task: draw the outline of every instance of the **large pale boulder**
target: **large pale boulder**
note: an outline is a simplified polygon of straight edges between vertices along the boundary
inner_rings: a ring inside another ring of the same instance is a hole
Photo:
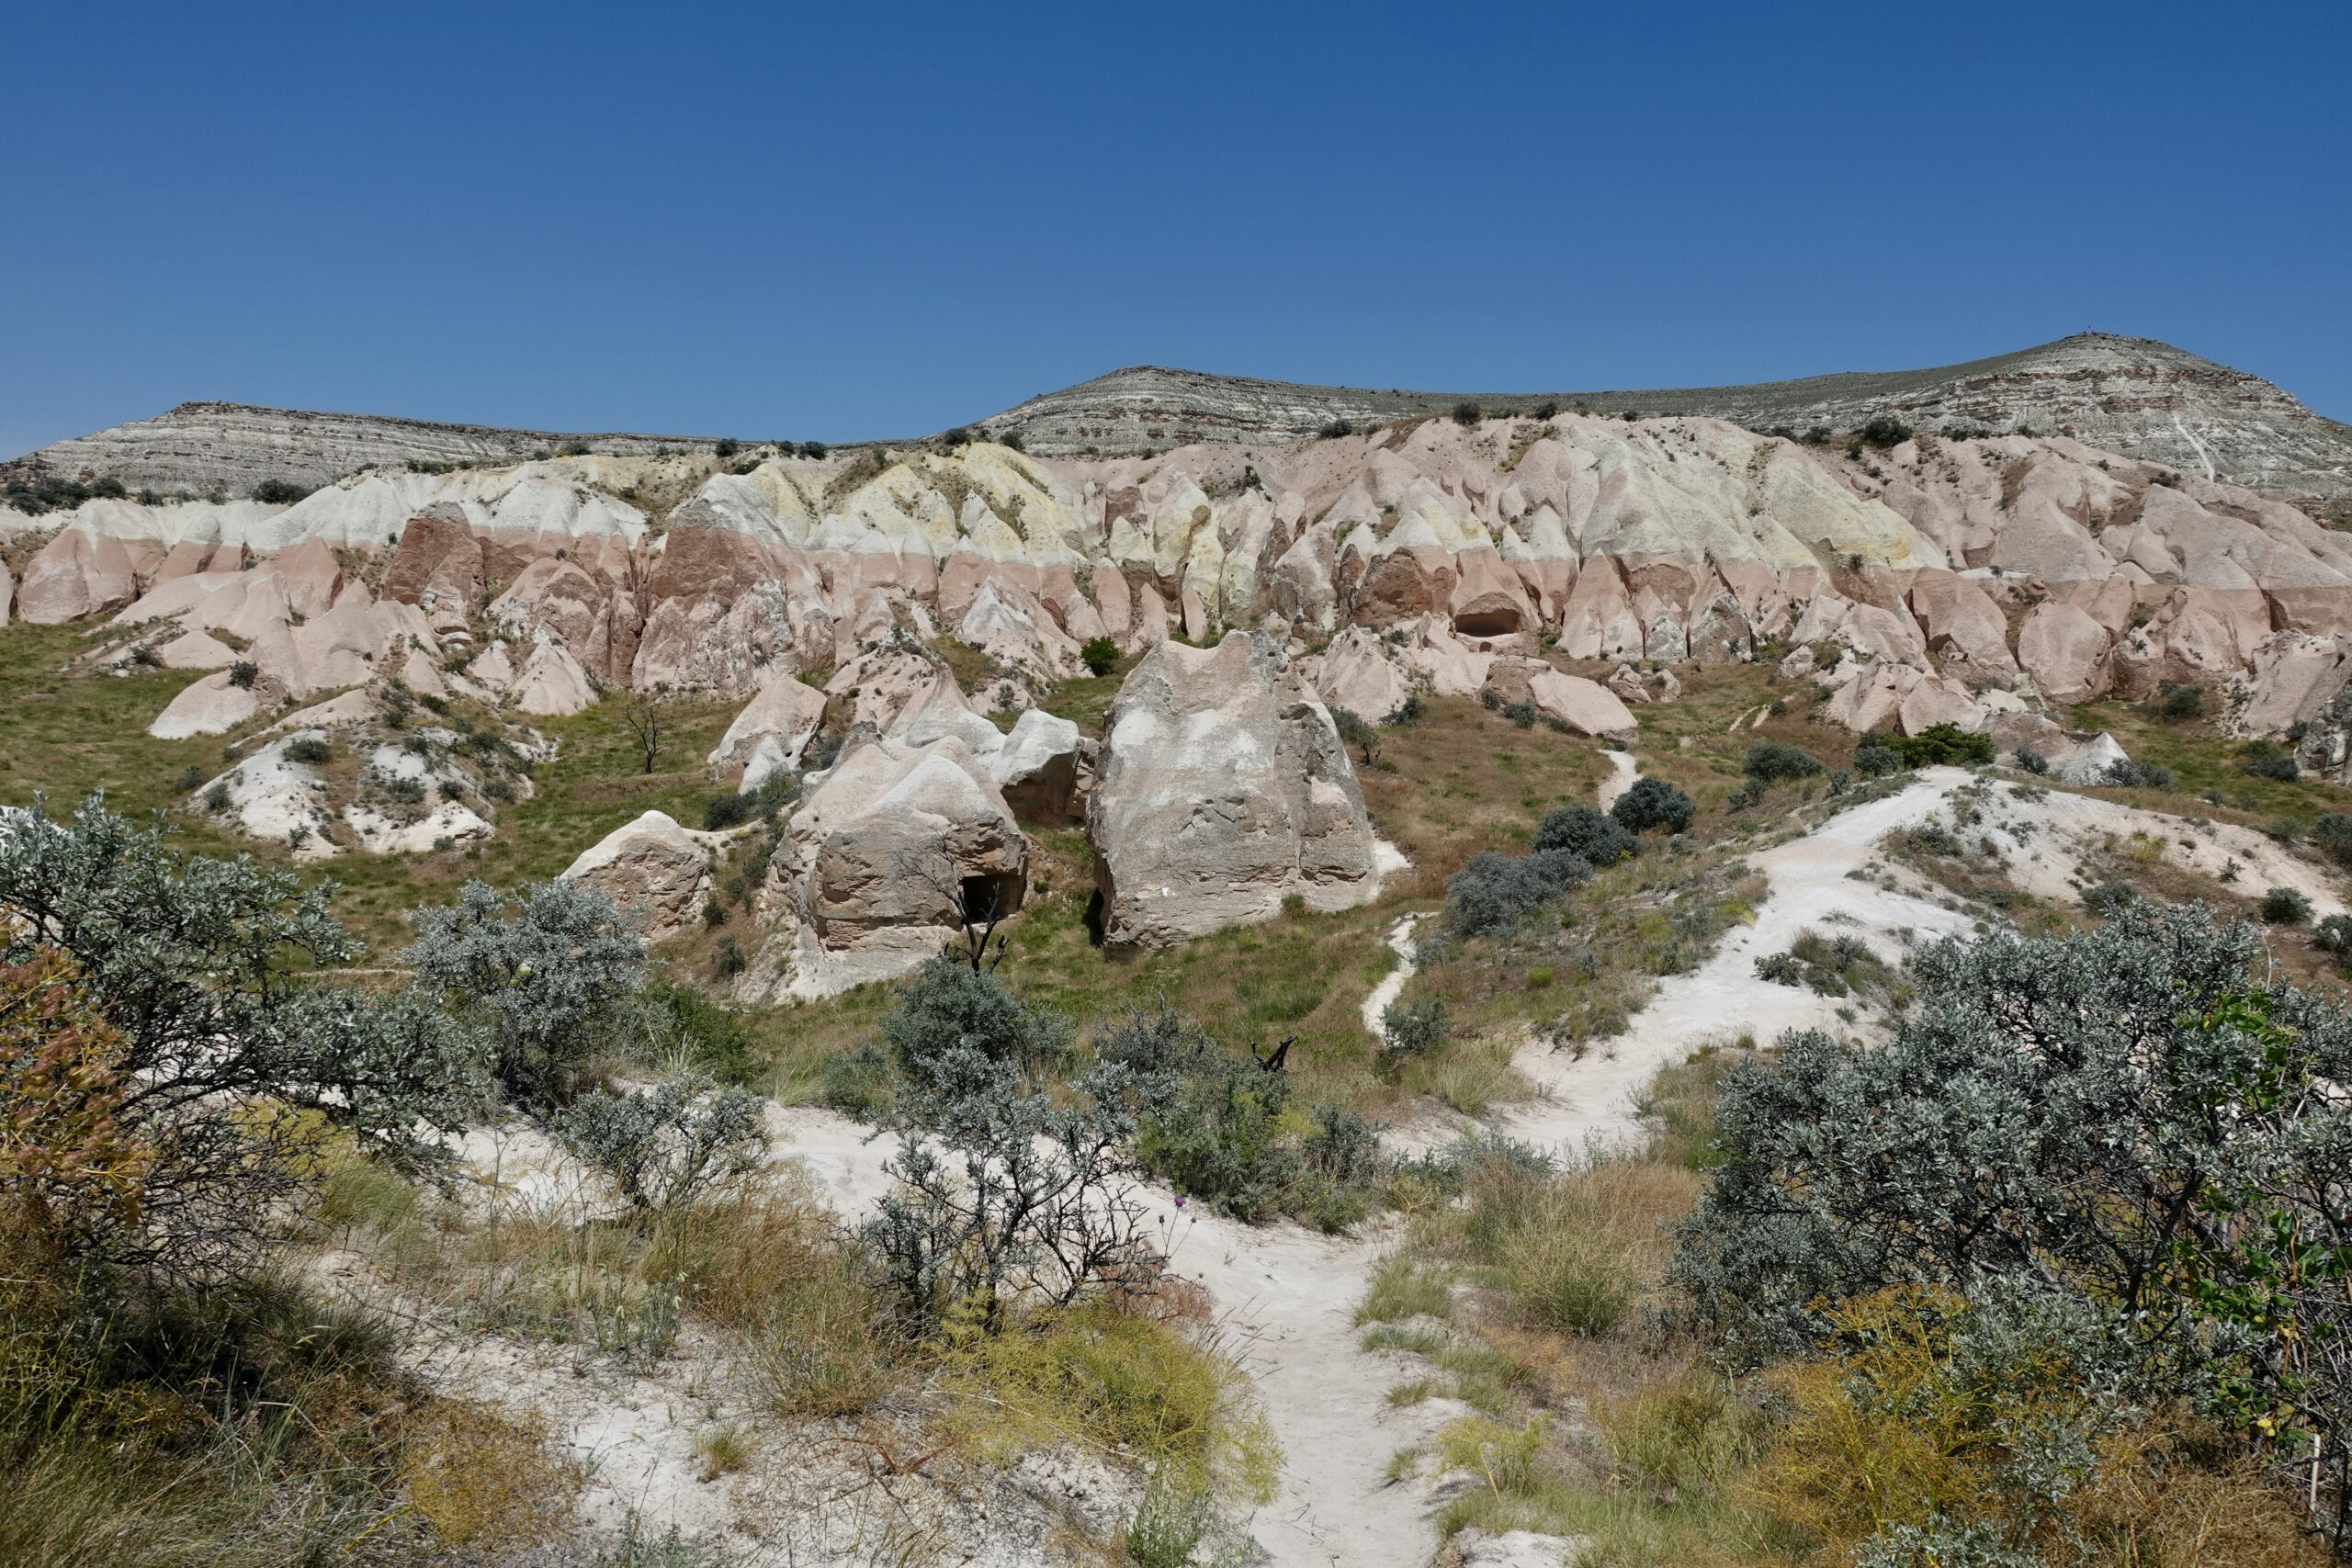
[[[1530,698],[1540,714],[1563,723],[1571,732],[1589,737],[1631,741],[1638,737],[1638,723],[1617,695],[1600,683],[1546,667],[1533,675],[1529,682]]]
[[[1043,822],[1067,821],[1074,813],[1082,742],[1077,723],[1033,707],[1022,714],[1012,730],[982,759],[1008,806],[1020,819]]]
[[[824,694],[786,671],[775,671],[747,706],[733,720],[707,761],[716,769],[745,765],[742,787],[753,790],[779,772],[797,768],[805,748],[821,722],[828,705]],[[754,757],[763,764],[753,778]]]
[[[1236,631],[1208,650],[1163,642],[1131,671],[1107,717],[1107,737],[1087,810],[1106,941],[1118,945],[1159,946],[1275,913],[1284,897],[1295,892],[1313,908],[1333,909],[1365,901],[1377,892],[1374,838],[1353,772],[1329,714],[1270,640]]]
[[[635,915],[647,942],[657,942],[688,928],[698,913],[708,891],[710,854],[669,815],[653,809],[616,829],[579,856],[562,874],[564,879],[602,891],[620,910]]]
[[[231,671],[222,671],[199,680],[181,691],[150,725],[146,733],[160,739],[178,739],[225,733],[245,722],[259,711],[259,699],[250,685],[233,684]]]
[[[832,768],[815,779],[789,823],[761,901],[774,921],[773,931],[737,987],[743,1000],[831,996],[852,986],[904,976],[958,936],[964,919],[1012,914],[1025,897],[1029,849],[983,760],[956,733],[941,733],[921,746],[860,732]],[[953,722],[943,714],[923,722],[932,730]]]
[[[2237,683],[2237,701],[2227,723],[2233,733],[2248,738],[2279,735],[2297,723],[2312,719],[2352,679],[2352,638],[2340,635],[2319,637],[2294,631],[2279,631],[2256,649],[2250,671]]]

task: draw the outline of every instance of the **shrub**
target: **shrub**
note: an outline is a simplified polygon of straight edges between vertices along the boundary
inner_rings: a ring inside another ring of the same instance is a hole
[[[1800,750],[1779,742],[1765,741],[1752,746],[1744,759],[1742,771],[1748,777],[1765,784],[1794,780],[1822,773],[1826,769],[1821,761]]]
[[[2015,750],[2013,756],[2016,765],[2024,772],[2038,776],[2047,775],[2050,769],[2050,762],[2041,752],[2030,746],[2019,746]]]
[[[230,684],[239,689],[250,690],[255,685],[259,675],[258,666],[251,660],[239,660],[232,662],[228,671]]]
[[[800,456],[806,458],[821,459],[827,457],[829,451],[827,445],[820,441],[808,441],[801,444],[799,450]]]
[[[1394,712],[1383,721],[1393,727],[1416,725],[1424,716],[1425,705],[1419,693],[1409,694]]]
[[[2240,769],[2250,775],[2293,783],[2301,774],[2293,754],[2266,740],[2256,740],[2240,749]]]
[[[2309,920],[2313,908],[2309,898],[2299,890],[2278,886],[2267,891],[2261,902],[2260,910],[2263,919],[2270,924],[2300,925]]]
[[[311,492],[311,489],[293,481],[280,479],[267,479],[257,483],[251,492],[253,500],[266,504],[291,504],[303,499]]]
[[[2314,931],[2314,945],[2324,950],[2339,955],[2352,954],[2352,915],[2339,913],[2326,917],[2320,920]]]
[[[1465,427],[1475,427],[1482,422],[1484,415],[1480,406],[1473,400],[1464,400],[1456,404],[1451,412],[1451,417],[1456,424]]]
[[[386,781],[384,787],[386,795],[395,802],[411,806],[423,804],[425,795],[425,785],[421,778],[396,776]]]
[[[1453,1024],[1443,999],[1430,997],[1415,1002],[1392,1002],[1382,1016],[1383,1038],[1381,1051],[1383,1061],[1392,1070],[1408,1060],[1440,1050],[1453,1032]]]
[[[1364,763],[1368,766],[1376,761],[1379,740],[1376,728],[1349,709],[1334,706],[1329,711],[1338,734],[1343,745],[1353,745],[1359,749]]]
[[[2310,834],[2313,841],[2341,864],[2352,865],[2352,817],[2335,813],[2323,813],[2313,822]]]
[[[1680,790],[1655,776],[1644,775],[1613,804],[1610,815],[1631,832],[1639,833],[1659,827],[1676,834],[1687,829],[1696,814],[1695,803]]]
[[[998,444],[1012,451],[1025,453],[1025,439],[1019,430],[1009,430],[1001,434],[997,438]]]
[[[229,783],[225,779],[214,782],[203,797],[203,803],[207,810],[216,814],[229,810],[233,803],[233,796]]]
[[[2201,687],[2192,683],[2165,682],[2161,684],[2158,694],[2143,705],[2143,709],[2162,721],[2181,722],[2201,717],[2205,711],[2205,694]]]
[[[972,438],[969,430],[964,427],[953,427],[944,433],[941,438],[943,445],[952,447],[968,446]]]
[[[2141,896],[2138,890],[2129,883],[2117,879],[2109,879],[2089,888],[2083,894],[2083,905],[2088,912],[2109,919],[2122,908],[2140,900]]]
[[[328,761],[332,754],[331,743],[323,737],[307,735],[297,737],[288,742],[283,754],[291,761],[310,765],[318,765]]]
[[[1604,868],[1638,852],[1639,840],[1617,819],[1591,807],[1578,803],[1551,811],[1541,820],[1530,845],[1536,852],[1564,851],[1584,860],[1596,868]]]
[[[1882,738],[1873,736],[1866,739],[1857,749],[1854,758],[1854,771],[1867,777],[1875,777],[1903,771],[1907,765],[1903,751],[1880,743]]]
[[[2170,770],[2160,765],[2126,759],[2109,765],[2103,782],[2112,787],[2136,787],[2170,791],[2177,789],[2177,778]]]
[[[1349,436],[1354,433],[1354,428],[1351,422],[1343,418],[1335,418],[1320,427],[1318,434],[1322,439],[1334,439]]]
[[[570,1152],[605,1175],[629,1207],[639,1212],[665,1211],[693,1202],[757,1170],[769,1143],[763,1123],[763,1098],[741,1087],[717,1088],[710,1078],[697,1074],[621,1096],[601,1093],[584,1096],[549,1119],[549,1131]]]
[[[1932,726],[1915,737],[1891,733],[1874,733],[1865,738],[1862,748],[1895,751],[1908,767],[1947,764],[1992,763],[1996,750],[1989,736],[1964,732],[1950,723]],[[1860,750],[1857,750],[1857,766],[1862,766]]]
[[[1670,1275],[1739,1361],[1806,1349],[1839,1329],[1831,1303],[1903,1284],[1997,1292],[2068,1318],[2066,1357],[2085,1383],[2136,1403],[2192,1398],[2247,1428],[2292,1424],[2341,1463],[2352,1396],[2352,1365],[2299,1359],[2292,1345],[2349,1330],[2343,1284],[2352,1241],[2352,1105],[2319,1086],[2352,1080],[2352,1021],[2334,999],[2288,987],[2255,988],[2262,942],[2251,926],[2217,922],[2204,907],[2132,904],[2098,931],[2044,940],[2004,935],[1937,944],[1914,960],[1920,1002],[1882,1047],[1856,1052],[1814,1031],[1784,1035],[1779,1063],[1736,1062],[1723,1078],[1717,1122],[1724,1157],[1713,1188],[1681,1228]]]
[[[1547,400],[1539,403],[1532,411],[1532,417],[1540,421],[1548,421],[1554,418],[1560,410],[1556,401]]]
[[[1454,930],[1468,936],[1514,929],[1526,916],[1591,877],[1591,863],[1565,851],[1542,851],[1516,858],[1486,852],[1475,854],[1447,883],[1446,919]]]
[[[1107,676],[1116,667],[1118,651],[1113,640],[1106,636],[1099,636],[1085,641],[1080,649],[1080,658],[1090,673],[1097,677]]]
[[[1793,987],[1804,986],[1806,979],[1806,965],[1790,953],[1783,952],[1760,957],[1756,961],[1755,969],[1758,977],[1770,983]]]
[[[1912,428],[1891,415],[1880,414],[1873,417],[1863,424],[1856,434],[1864,445],[1881,448],[1892,447],[1910,439],[1913,434]]]
[[[722,438],[715,443],[713,449],[715,457],[721,459],[733,458],[741,449],[738,442],[730,438]]]
[[[329,912],[330,887],[302,888],[295,877],[243,858],[229,863],[172,852],[156,828],[135,829],[92,795],[68,824],[51,821],[39,796],[0,840],[0,964],[23,967],[53,952],[75,966],[78,994],[51,986],[29,1014],[71,1021],[85,1004],[119,1032],[122,1045],[100,1065],[133,1089],[117,1109],[125,1134],[154,1143],[164,1153],[142,1175],[140,1224],[117,1225],[91,1246],[107,1258],[147,1264],[179,1278],[200,1278],[249,1266],[277,1219],[277,1206],[299,1194],[318,1174],[310,1155],[322,1128],[345,1129],[361,1148],[404,1169],[440,1168],[449,1157],[441,1135],[459,1129],[480,1075],[480,1043],[409,990],[362,994],[325,980],[361,951]],[[38,1051],[16,1071],[41,1071]]]
[[[1499,711],[1501,715],[1521,728],[1532,728],[1538,716],[1537,711],[1532,704],[1521,702],[1504,704]]]
[[[643,981],[643,945],[635,930],[600,892],[573,882],[560,880],[531,885],[511,899],[483,883],[467,883],[453,905],[417,910],[418,940],[401,954],[421,988],[440,998],[450,1012],[477,1025],[490,1041],[492,1070],[505,1091],[529,1103],[569,1099],[580,1066],[628,1016],[625,1001]]]

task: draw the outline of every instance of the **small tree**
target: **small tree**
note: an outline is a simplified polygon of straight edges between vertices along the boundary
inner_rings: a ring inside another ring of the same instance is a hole
[[[1080,658],[1090,673],[1097,677],[1106,676],[1115,668],[1119,652],[1113,640],[1106,636],[1099,636],[1085,641],[1080,649]]]
[[[1695,803],[1679,789],[1655,776],[1643,775],[1612,806],[1610,815],[1625,829],[1636,834],[1659,827],[1676,834],[1687,829],[1695,817]]]
[[[1457,403],[1452,411],[1451,417],[1457,424],[1465,427],[1476,427],[1483,421],[1483,411],[1476,402],[1466,400]]]
[[[418,940],[401,956],[414,970],[418,986],[481,1030],[489,1040],[492,1069],[505,1092],[529,1104],[568,1100],[575,1086],[577,1068],[625,1014],[627,999],[643,982],[643,944],[636,931],[598,891],[558,879],[532,886],[510,901],[485,883],[468,883],[452,906],[417,910]]]
[[[666,738],[672,698],[670,687],[662,682],[650,692],[627,691],[617,702],[617,714],[623,725],[633,738],[641,760],[641,773],[651,775]]]
[[[1357,746],[1364,762],[1368,767],[1376,761],[1380,738],[1374,726],[1347,708],[1333,706],[1329,711],[1342,744]]]
[[[900,1080],[889,1121],[903,1141],[885,1168],[899,1183],[862,1231],[912,1325],[928,1333],[955,1314],[992,1330],[1002,1325],[1009,1304],[1023,1296],[1057,1305],[1073,1302],[1114,1276],[1125,1280],[1155,1272],[1157,1262],[1132,1186],[1139,1086],[1132,1067],[1103,1060],[1057,1092],[1035,1079],[1034,1066],[1068,1050],[1068,1025],[1012,998],[995,978],[938,960],[919,973],[883,1027]]]
[[[1416,1002],[1396,1001],[1383,1011],[1381,1055],[1384,1066],[1392,1072],[1413,1058],[1432,1053],[1442,1046],[1453,1033],[1453,1023],[1442,998],[1427,998]]]

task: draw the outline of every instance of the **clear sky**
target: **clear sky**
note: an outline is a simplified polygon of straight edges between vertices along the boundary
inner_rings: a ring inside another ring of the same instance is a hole
[[[1467,391],[1692,385],[1947,363],[2038,344],[2086,327],[2157,338],[2274,378],[2322,412],[2352,420],[2352,5],[1434,5],[930,6],[119,5],[19,0],[0,19],[0,456],[201,398],[546,428],[836,439],[928,432],[1124,365],[1149,362],[1295,380]]]

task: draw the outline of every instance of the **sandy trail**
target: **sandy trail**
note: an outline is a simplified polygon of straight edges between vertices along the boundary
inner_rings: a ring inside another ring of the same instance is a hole
[[[1597,802],[1600,810],[1607,811],[1631,788],[1638,776],[1637,763],[1632,753],[1623,750],[1612,750],[1605,753],[1612,766],[1613,772],[1610,777],[1600,782],[1597,790]]]
[[[1280,1496],[1251,1526],[1275,1568],[1424,1568],[1438,1545],[1422,1490],[1383,1479],[1396,1448],[1426,1442],[1457,1409],[1448,1400],[1390,1407],[1385,1391],[1409,1375],[1409,1358],[1359,1350],[1351,1315],[1389,1230],[1375,1224],[1356,1238],[1329,1238],[1290,1224],[1251,1227],[1183,1207],[1156,1188],[1148,1198],[1178,1271],[1209,1288],[1260,1392],[1287,1460]],[[1657,1069],[1707,1043],[1749,1033],[1762,1043],[1792,1027],[1851,1032],[1836,999],[1757,979],[1753,965],[1810,927],[1864,938],[1883,958],[1899,964],[1908,945],[1972,929],[1973,918],[1943,907],[1940,888],[1894,889],[1848,874],[1880,858],[1874,846],[1891,830],[1950,813],[1949,797],[1972,776],[1959,768],[1933,768],[1894,795],[1836,815],[1815,831],[1747,857],[1770,886],[1753,926],[1733,931],[1699,970],[1667,978],[1614,1047],[1577,1057],[1536,1044],[1521,1050],[1515,1064],[1546,1092],[1498,1118],[1498,1130],[1535,1144],[1574,1151],[1634,1134],[1636,1098]],[[2244,829],[2190,829],[2185,821],[2059,792],[2031,802],[1999,785],[1985,793],[1984,819],[1965,831],[2007,834],[2013,876],[2048,897],[2072,897],[2079,840],[2135,831],[2167,835],[2166,858],[2212,873],[2226,857],[2241,861],[2248,886],[2302,885],[2326,910],[2341,897],[2324,874]],[[845,1215],[864,1213],[886,1187],[878,1168],[893,1144],[831,1112],[802,1108],[771,1112],[785,1155],[798,1158]],[[1388,936],[1401,962],[1363,1003],[1368,1031],[1413,971],[1412,915]],[[1611,752],[1614,773],[1599,790],[1604,807],[1633,784],[1637,766],[1628,753]]]

